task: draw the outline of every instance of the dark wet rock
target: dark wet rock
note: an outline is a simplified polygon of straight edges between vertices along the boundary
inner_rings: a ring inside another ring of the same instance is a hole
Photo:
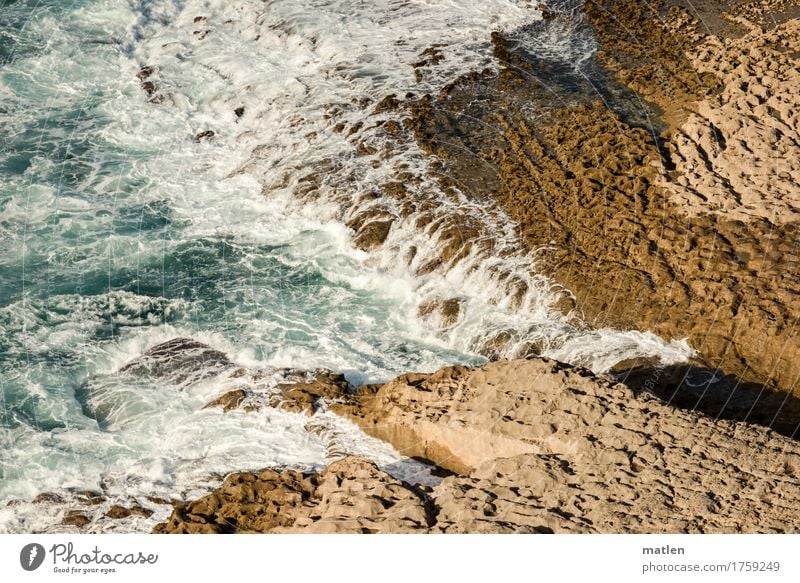
[[[215,132],[211,130],[207,130],[200,132],[195,136],[194,141],[199,142],[205,140],[210,140],[215,136]]]
[[[64,497],[59,494],[50,492],[46,492],[38,495],[32,500],[33,504],[60,504],[64,502]]]
[[[135,505],[129,508],[119,505],[114,505],[106,512],[105,516],[112,519],[123,519],[132,516],[139,516],[147,518],[152,516],[153,512],[150,510],[137,505]]]
[[[182,384],[188,381],[196,382],[231,369],[235,366],[225,354],[202,343],[188,338],[176,338],[157,345],[148,350],[145,354],[124,366],[119,372],[127,374],[160,378],[176,384]]]
[[[271,405],[284,410],[310,415],[314,412],[316,403],[321,399],[333,400],[345,396],[349,390],[349,384],[344,375],[327,371],[315,371],[311,373],[300,373],[296,376],[297,382],[280,384],[278,387],[280,394],[272,398]]]
[[[137,73],[137,78],[141,81],[143,81],[151,76],[156,72],[156,68],[152,66],[143,66]]]
[[[176,503],[176,501],[172,501],[159,497],[153,496],[149,496],[145,498],[150,502],[154,504],[161,505],[172,504]]]
[[[381,221],[372,221],[365,224],[357,233],[354,239],[354,244],[360,249],[366,251],[370,251],[378,247],[384,243],[390,232],[393,222],[392,220],[385,220]]]
[[[452,298],[444,299],[438,298],[423,302],[418,309],[419,316],[428,319],[435,317],[435,323],[440,330],[444,330],[450,328],[459,322],[462,314],[463,299],[459,298]]]
[[[164,99],[163,95],[159,93],[158,86],[153,78],[157,71],[156,67],[150,66],[143,66],[137,73],[137,78],[139,79],[142,90],[150,97],[149,102],[157,104],[163,103]]]
[[[374,106],[373,113],[377,114],[395,111],[400,107],[401,103],[394,94],[385,97],[379,102]]]
[[[203,409],[218,407],[222,407],[224,412],[228,412],[232,410],[240,408],[247,396],[247,392],[241,388],[236,390],[230,391],[213,400],[204,406]]]
[[[78,528],[82,528],[86,526],[91,523],[91,519],[84,514],[80,511],[76,510],[66,512],[61,524],[68,526],[74,526]]]
[[[354,242],[356,247],[365,251],[370,251],[378,247],[384,243],[390,232],[394,219],[387,211],[379,207],[371,207],[359,213],[347,222],[347,226],[355,231]],[[377,192],[373,194],[376,198],[380,195]]]
[[[267,406],[297,413],[312,415],[320,399],[332,400],[342,398],[348,394],[350,386],[344,375],[325,370],[304,371],[289,369],[281,371],[270,371],[270,374],[282,375],[282,382],[264,392],[254,388],[242,388],[228,391],[206,404],[203,408],[221,407],[225,413],[235,410],[241,410],[247,412],[256,412]],[[259,371],[252,371],[251,378],[256,381],[259,379]]]
[[[100,492],[92,490],[72,490],[72,492],[78,502],[92,506],[98,505],[104,503],[107,499],[105,495]]]
[[[512,330],[502,330],[491,334],[484,339],[477,348],[477,352],[492,361],[508,358],[514,344],[520,341],[516,331]]]
[[[243,106],[239,106],[241,107],[237,107],[234,111],[234,113],[237,118],[238,119],[242,118],[245,112],[245,107]]]
[[[528,340],[521,343],[515,354],[515,358],[528,359],[537,358],[541,356],[545,349],[546,344],[544,341]]]

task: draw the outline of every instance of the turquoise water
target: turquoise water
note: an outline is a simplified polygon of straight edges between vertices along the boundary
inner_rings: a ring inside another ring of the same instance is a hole
[[[445,363],[481,360],[425,336],[406,315],[411,309],[409,291],[389,284],[384,292],[350,281],[368,275],[341,225],[288,215],[281,201],[265,202],[254,179],[221,182],[213,170],[201,169],[215,153],[193,142],[183,119],[167,113],[155,124],[135,76],[137,65],[126,46],[113,40],[131,36],[132,9],[126,2],[18,2],[3,5],[0,20],[0,116],[3,140],[0,156],[0,362],[0,503],[66,485],[95,487],[105,469],[152,452],[153,444],[139,443],[165,424],[154,421],[135,441],[119,435],[84,414],[80,388],[90,378],[112,372],[156,342],[178,335],[197,337],[216,345],[244,365],[313,367],[322,366],[347,371],[355,382],[387,377],[405,370],[430,369]]]

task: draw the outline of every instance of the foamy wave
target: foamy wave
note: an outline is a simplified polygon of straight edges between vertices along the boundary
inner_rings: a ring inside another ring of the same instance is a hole
[[[537,273],[536,255],[523,250],[509,217],[486,201],[472,201],[454,189],[443,191],[437,180],[432,158],[421,151],[412,138],[389,137],[381,123],[404,114],[392,112],[374,113],[375,104],[386,96],[434,92],[463,74],[495,66],[488,34],[495,29],[542,55],[578,63],[596,50],[590,36],[576,34],[581,22],[565,19],[566,30],[534,29],[542,15],[527,2],[466,2],[452,13],[438,6],[404,2],[365,6],[333,1],[324,3],[284,2],[188,3],[165,25],[148,18],[138,26],[132,50],[142,64],[158,68],[155,84],[173,106],[153,105],[154,110],[178,111],[194,131],[212,129],[216,136],[199,150],[216,161],[208,172],[227,177],[220,183],[249,177],[258,179],[268,200],[284,206],[293,217],[305,215],[353,225],[378,221],[390,224],[378,247],[360,254],[344,245],[338,250],[357,258],[364,267],[354,272],[320,264],[321,270],[353,287],[403,295],[403,318],[420,321],[418,327],[429,342],[441,342],[460,351],[515,358],[568,343],[580,362],[601,373],[614,364],[606,353],[593,360],[590,345],[599,340],[572,314],[563,314],[553,307],[570,293]],[[607,330],[596,347],[618,346],[621,361],[629,356],[691,355],[685,343],[659,341],[642,334],[637,348],[630,348],[634,332],[614,339],[615,330]],[[448,300],[460,303],[456,325],[445,325],[428,306]],[[266,225],[254,225],[258,213],[245,217],[237,236],[251,241]],[[223,216],[224,208],[201,214],[230,226],[239,219]],[[400,180],[404,194],[396,198],[381,193]],[[434,46],[439,58],[426,61],[423,55]],[[241,106],[245,111],[240,120],[232,113]],[[203,229],[194,219],[192,228]]]

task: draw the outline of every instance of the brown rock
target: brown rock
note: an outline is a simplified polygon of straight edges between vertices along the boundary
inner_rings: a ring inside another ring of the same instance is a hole
[[[316,403],[320,399],[332,400],[344,397],[349,389],[349,384],[344,375],[327,371],[314,371],[310,373],[298,373],[295,377],[298,382],[279,384],[278,388],[280,393],[271,399],[271,406],[294,412],[310,415],[314,412]]]
[[[137,73],[137,78],[141,81],[143,81],[151,76],[156,72],[156,68],[152,66],[143,66]]]
[[[73,492],[73,494],[78,501],[84,504],[92,506],[102,504],[107,500],[106,496],[99,492],[91,490],[78,490]]]
[[[368,433],[388,440],[405,454],[419,455],[463,475],[446,478],[431,494],[438,511],[435,532],[795,532],[800,480],[800,444],[762,427],[711,419],[697,412],[678,410],[649,395],[595,376],[584,370],[543,359],[492,363],[478,369],[449,368],[430,375],[406,375],[334,409],[356,421]]]
[[[461,315],[463,299],[455,298],[441,299],[437,298],[423,302],[418,309],[419,317],[424,317],[429,320],[433,320],[432,323],[437,329],[444,330],[450,328],[459,322]]]
[[[154,513],[148,509],[138,506],[134,506],[129,508],[119,505],[114,505],[106,512],[105,516],[112,519],[121,519],[129,517],[133,515],[141,516],[146,518],[151,516]]]
[[[127,364],[120,369],[121,373],[143,376],[150,376],[168,380],[176,384],[183,384],[187,382],[197,382],[209,377],[218,375],[224,371],[231,369],[235,366],[225,354],[195,340],[184,338],[176,338],[153,347],[140,357]]]
[[[800,334],[792,323],[800,314],[800,275],[796,242],[798,224],[791,209],[799,180],[792,180],[792,154],[779,158],[787,161],[784,176],[772,173],[773,163],[763,164],[754,175],[766,172],[782,185],[780,192],[765,188],[741,189],[723,173],[747,166],[730,140],[724,149],[716,138],[742,134],[742,148],[752,142],[790,147],[794,130],[767,131],[766,126],[794,118],[788,113],[749,104],[734,115],[735,94],[747,92],[731,78],[720,97],[713,97],[720,84],[692,68],[699,58],[710,70],[723,60],[686,27],[657,41],[652,52],[647,39],[680,20],[676,17],[646,19],[660,4],[630,1],[587,3],[588,17],[608,47],[606,63],[623,76],[627,67],[613,68],[631,51],[630,88],[651,88],[648,100],[675,106],[664,120],[673,130],[689,118],[691,135],[673,131],[658,142],[644,124],[656,117],[655,110],[636,126],[637,111],[610,111],[589,92],[571,91],[568,97],[537,89],[539,84],[516,87],[489,73],[464,76],[437,99],[430,97],[406,104],[410,114],[405,123],[422,149],[445,161],[446,169],[438,175],[444,185],[451,181],[475,200],[494,199],[515,221],[526,247],[543,251],[536,269],[573,292],[559,309],[581,317],[589,326],[652,331],[667,339],[687,338],[704,362],[742,379],[787,391],[800,389],[800,360],[789,356],[800,352]],[[460,228],[440,240],[443,256],[420,266],[420,274],[443,268],[469,254],[478,239]],[[775,90],[760,82],[755,90],[762,97],[780,93],[784,103],[791,73],[766,48],[748,59],[754,63],[775,62],[782,79]],[[524,59],[494,37],[502,61],[526,71]],[[792,21],[785,23],[770,42],[793,47]],[[729,210],[702,202],[709,189],[725,194]],[[510,278],[500,283],[512,297],[521,298],[525,290]],[[442,221],[429,216],[417,227],[442,233]],[[638,42],[633,48],[618,29],[625,23]],[[499,128],[503,138],[486,138],[485,125]],[[542,71],[530,71],[550,88],[557,88]],[[691,196],[703,213],[686,215]],[[731,40],[729,55],[742,54],[744,49]],[[705,108],[692,118],[689,113],[698,99]],[[694,165],[696,176],[670,169]],[[711,151],[719,149],[707,162],[693,155]],[[507,352],[491,349],[483,353],[493,359]],[[743,191],[755,202],[743,210]],[[780,218],[766,220],[763,215],[779,209]],[[717,133],[705,120],[712,114]],[[479,109],[471,105],[478,98],[485,104]],[[729,128],[722,122],[743,118]],[[530,120],[531,103],[539,115]],[[703,49],[711,55],[692,57]],[[475,164],[478,157],[489,165]]]
[[[269,470],[231,474],[219,489],[197,501],[177,504],[168,522],[157,526],[153,532],[176,533],[275,532],[614,533],[751,532],[797,532],[800,491],[800,444],[765,428],[738,422],[718,421],[694,411],[675,408],[646,393],[549,359],[491,363],[481,368],[451,367],[430,375],[408,373],[381,387],[360,389],[349,403],[334,407],[372,434],[389,439],[400,451],[430,459],[456,472],[431,490],[424,491],[395,480],[368,461],[350,456],[315,474]]]
[[[359,230],[354,239],[354,244],[359,248],[365,251],[370,251],[382,245],[388,236],[393,223],[392,219],[382,221],[371,221],[364,224]]]
[[[430,525],[430,513],[423,498],[370,463],[360,458],[349,457],[333,463],[319,474],[304,475],[297,472],[265,470],[261,472],[232,474],[218,490],[194,502],[177,505],[170,519],[154,528],[155,533],[327,533],[347,532],[370,533],[392,532],[396,533],[425,531]]]
[[[240,408],[247,396],[247,392],[242,389],[237,389],[226,393],[206,404],[203,408],[204,409],[222,406],[224,412],[228,412],[231,410]]]
[[[399,108],[401,102],[397,99],[395,95],[389,95],[384,97],[380,102],[376,104],[372,112],[376,114],[384,113],[396,110]]]
[[[61,524],[69,526],[74,526],[78,528],[82,528],[86,526],[91,523],[91,520],[84,514],[80,511],[76,510],[66,512],[64,519],[63,519]]]
[[[42,504],[46,503],[59,504],[64,503],[64,497],[56,493],[46,492],[38,495],[32,500],[33,504]]]

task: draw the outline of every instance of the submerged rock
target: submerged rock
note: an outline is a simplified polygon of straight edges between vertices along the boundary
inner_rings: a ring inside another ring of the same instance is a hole
[[[83,528],[91,523],[91,519],[81,512],[82,511],[70,511],[66,512],[61,524],[67,526],[73,526],[79,528]]]
[[[294,376],[295,382],[278,384],[279,393],[272,401],[272,406],[298,413],[312,414],[318,399],[325,399],[330,400],[344,397],[349,392],[349,384],[344,375],[321,370],[304,373],[297,371]]]
[[[232,410],[240,408],[247,398],[248,394],[244,389],[237,389],[225,393],[206,404],[203,409],[218,407],[222,407],[224,412],[228,412]]]
[[[464,300],[460,298],[449,298],[445,299],[437,298],[423,302],[419,307],[418,312],[419,316],[426,318],[437,328],[441,330],[445,330],[452,327],[458,323],[462,316],[462,309]]]
[[[186,338],[176,338],[153,347],[140,357],[122,367],[119,372],[133,375],[154,377],[177,384],[182,384],[188,381],[197,382],[205,378],[216,375],[235,366],[223,352],[214,349],[200,342]]]
[[[215,136],[215,132],[211,130],[207,130],[199,132],[195,136],[193,141],[198,142],[205,140],[210,140]]]
[[[155,73],[156,68],[152,66],[143,66],[137,73],[137,78],[141,81],[147,79]]]
[[[224,393],[204,406],[204,408],[222,407],[224,412],[240,409],[246,412],[254,412],[268,406],[296,413],[312,415],[316,409],[320,399],[332,400],[343,397],[349,392],[349,384],[344,375],[321,369],[309,371],[291,370],[274,371],[273,375],[278,377],[274,385],[268,384],[266,388],[259,390],[252,388],[232,390]],[[259,376],[257,371],[255,377]]]
[[[106,517],[117,520],[127,518],[131,516],[141,516],[147,518],[153,515],[153,511],[143,507],[136,505],[129,508],[121,505],[113,505],[105,514]]]

